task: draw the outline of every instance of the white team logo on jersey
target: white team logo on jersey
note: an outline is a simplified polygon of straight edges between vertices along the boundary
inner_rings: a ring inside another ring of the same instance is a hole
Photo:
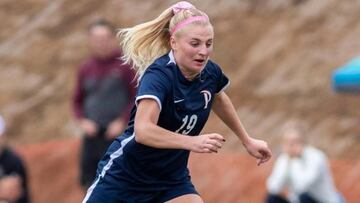
[[[206,109],[208,107],[208,103],[211,101],[211,97],[212,97],[210,92],[207,90],[202,90],[201,93],[202,93],[204,97],[205,103],[204,109]]]

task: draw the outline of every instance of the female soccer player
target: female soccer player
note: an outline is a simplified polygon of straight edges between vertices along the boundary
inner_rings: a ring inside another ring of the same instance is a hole
[[[217,153],[225,140],[223,136],[216,133],[204,134],[200,133],[208,118],[211,109],[232,129],[239,138],[248,152],[258,160],[258,165],[270,160],[271,152],[264,141],[251,138],[244,129],[230,100],[224,91],[230,82],[217,64],[209,60],[213,47],[214,31],[207,15],[187,2],[179,2],[166,10],[154,20],[129,28],[121,30],[119,34],[123,37],[122,45],[125,60],[136,68],[139,79],[138,89],[135,104],[127,130],[110,146],[104,158],[99,164],[97,178],[89,189],[83,202],[176,202],[199,203],[204,202],[192,184],[187,165],[190,151],[198,153]]]

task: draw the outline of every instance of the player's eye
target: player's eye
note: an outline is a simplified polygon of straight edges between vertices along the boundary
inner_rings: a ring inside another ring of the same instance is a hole
[[[208,48],[212,46],[213,44],[213,40],[211,39],[207,41],[206,42],[206,47]]]
[[[190,41],[190,45],[193,47],[198,47],[200,43],[195,41],[191,42]]]

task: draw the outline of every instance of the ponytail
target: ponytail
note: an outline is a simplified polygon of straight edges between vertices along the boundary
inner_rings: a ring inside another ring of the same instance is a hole
[[[191,4],[187,2],[179,2],[161,13],[156,19],[135,26],[130,28],[120,29],[117,35],[122,39],[120,45],[124,53],[123,58],[124,62],[132,65],[132,68],[136,69],[137,76],[139,81],[146,68],[157,58],[167,53],[171,50],[170,43],[170,36],[174,35],[178,36],[184,24],[181,26],[177,26],[190,17],[197,16],[206,17],[204,22],[203,20],[196,22],[192,20],[186,23],[195,23],[210,24],[209,19],[205,13],[197,9]]]
[[[123,60],[127,63],[131,64],[136,71],[138,78],[142,76],[148,66],[157,58],[171,50],[169,42],[170,38],[169,29],[169,23],[173,15],[171,8],[168,8],[159,16],[155,19],[151,21],[137,25],[131,28],[122,29],[118,32],[118,36],[122,37],[121,46],[124,53]]]

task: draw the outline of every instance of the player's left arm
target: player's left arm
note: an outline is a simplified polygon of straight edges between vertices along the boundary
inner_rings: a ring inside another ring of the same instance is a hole
[[[251,155],[258,159],[258,165],[259,165],[267,161],[271,158],[272,154],[265,141],[252,138],[249,136],[242,124],[230,99],[223,90],[215,95],[213,104],[212,109],[227,126],[237,135],[248,152]]]

